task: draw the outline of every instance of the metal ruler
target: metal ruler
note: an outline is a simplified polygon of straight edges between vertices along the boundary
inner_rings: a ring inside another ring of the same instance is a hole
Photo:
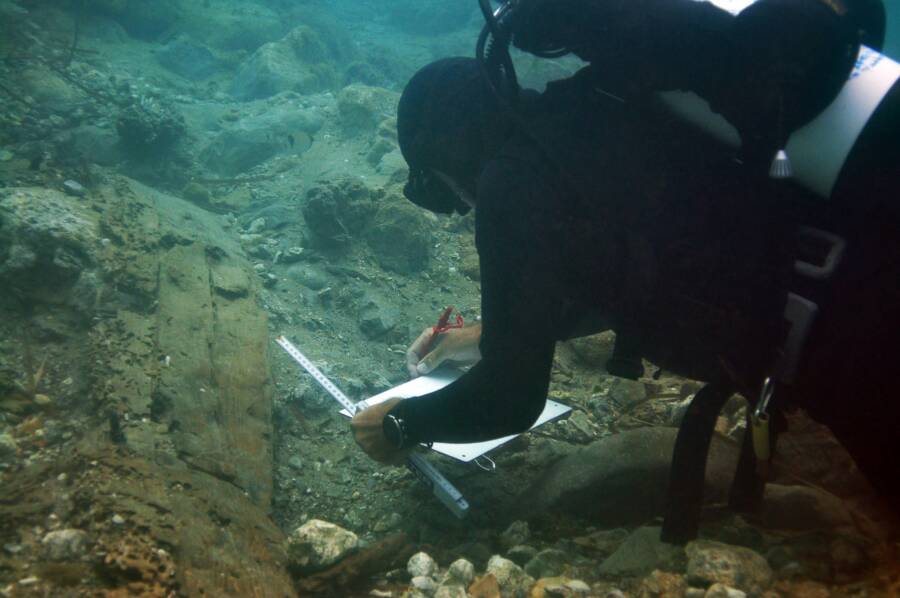
[[[465,517],[469,510],[469,504],[462,495],[438,470],[421,455],[410,453],[407,459],[407,466],[419,480],[426,484],[436,497],[455,515],[459,518]],[[278,336],[275,341],[302,367],[344,408],[353,416],[358,412],[368,407],[365,400],[355,404],[288,340],[283,336]]]

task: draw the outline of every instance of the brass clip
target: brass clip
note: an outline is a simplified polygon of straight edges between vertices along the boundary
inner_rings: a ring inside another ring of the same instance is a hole
[[[767,411],[768,406],[774,392],[774,382],[768,376],[764,381],[759,400],[751,418],[752,434],[752,441],[757,464],[757,473],[763,477],[767,476],[769,463],[771,456],[771,439],[769,425],[769,415]]]

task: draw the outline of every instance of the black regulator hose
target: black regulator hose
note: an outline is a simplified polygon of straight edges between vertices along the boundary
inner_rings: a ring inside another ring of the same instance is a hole
[[[491,6],[490,0],[479,0],[479,6],[485,21],[485,25],[496,40],[502,37],[498,21]]]
[[[511,106],[515,104],[519,93],[519,85],[509,50],[511,35],[509,26],[512,7],[510,2],[503,3],[496,12],[491,9],[490,0],[478,0],[486,22],[480,33],[476,46],[476,58],[491,90],[502,106]]]

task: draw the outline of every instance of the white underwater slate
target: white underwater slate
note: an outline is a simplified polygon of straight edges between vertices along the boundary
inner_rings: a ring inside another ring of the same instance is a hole
[[[367,405],[371,406],[392,398],[399,397],[410,400],[415,400],[421,396],[443,388],[464,374],[461,370],[443,367],[430,374],[416,378],[364,400]],[[432,449],[440,453],[464,462],[469,462],[502,445],[519,435],[515,434],[487,441],[472,443],[434,443]],[[569,412],[570,408],[548,398],[543,411],[535,423],[530,429],[534,429]],[[345,410],[341,410],[342,414],[349,417],[349,413]]]

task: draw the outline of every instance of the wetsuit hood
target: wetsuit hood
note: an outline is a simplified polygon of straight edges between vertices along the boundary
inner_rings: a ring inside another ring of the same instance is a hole
[[[476,181],[485,163],[508,136],[509,126],[496,100],[486,85],[476,60],[470,58],[457,57],[439,60],[424,67],[414,75],[405,88],[398,106],[398,139],[401,151],[409,167],[409,179],[404,190],[405,195],[417,205],[438,213],[467,212],[469,208],[433,171],[437,170],[451,177],[465,190],[474,196]]]

